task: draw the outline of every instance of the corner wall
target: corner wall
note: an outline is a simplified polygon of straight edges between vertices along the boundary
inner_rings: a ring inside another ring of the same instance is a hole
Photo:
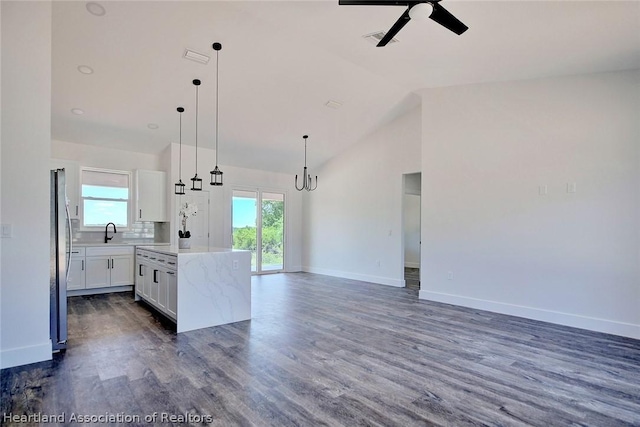
[[[400,287],[404,286],[402,205],[403,197],[403,173],[420,172],[421,113],[418,107],[368,136],[358,143],[328,162],[320,170],[310,172],[319,177],[318,188],[313,192],[305,193],[303,206],[304,248],[303,269],[310,272]]]
[[[640,338],[640,176],[640,70],[526,81],[423,90],[422,139],[422,266],[420,298],[455,304],[632,337]]]
[[[51,2],[15,2],[1,1],[0,5],[2,70],[1,75],[2,96],[1,163],[0,175],[2,202],[0,217],[2,224],[11,224],[12,237],[1,239],[0,273],[2,286],[0,290],[0,367],[4,368],[46,360],[52,358],[49,328],[49,232],[50,182],[49,171],[51,134]]]

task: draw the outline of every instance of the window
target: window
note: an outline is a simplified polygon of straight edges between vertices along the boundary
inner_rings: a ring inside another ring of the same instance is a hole
[[[81,175],[82,221],[82,227],[88,228],[97,227],[104,227],[107,223],[112,222],[118,227],[128,228],[130,221],[129,215],[130,209],[130,173],[125,171],[118,171],[86,168],[82,168]]]

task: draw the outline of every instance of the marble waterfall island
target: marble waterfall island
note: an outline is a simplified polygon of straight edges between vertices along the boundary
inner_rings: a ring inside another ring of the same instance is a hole
[[[141,246],[136,249],[136,300],[142,299],[169,318],[175,321],[178,333],[203,328],[251,319],[251,252],[219,248],[202,248],[180,249],[176,246],[161,247]]]

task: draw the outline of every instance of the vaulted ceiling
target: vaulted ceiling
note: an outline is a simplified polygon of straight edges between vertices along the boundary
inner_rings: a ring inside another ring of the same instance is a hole
[[[339,6],[337,0],[314,1],[100,1],[106,13],[101,17],[89,13],[86,2],[62,1],[53,2],[52,138],[61,140],[157,154],[171,142],[178,142],[178,106],[184,106],[183,143],[194,145],[195,103],[194,78],[201,79],[198,146],[214,148],[215,88],[215,53],[211,47],[213,42],[223,43],[219,56],[219,163],[295,174],[302,161],[302,134],[309,134],[309,166],[317,166],[420,102],[414,90],[424,88],[640,68],[640,1],[471,1],[443,0],[442,5],[471,28],[460,37],[431,21],[410,21],[396,37],[400,41],[379,49],[361,36],[389,28],[404,11],[403,7]],[[212,57],[207,66],[182,58],[186,48]],[[91,75],[77,71],[82,64],[94,69]],[[334,100],[342,104],[337,110],[324,104]],[[74,108],[84,110],[82,116],[71,113]]]

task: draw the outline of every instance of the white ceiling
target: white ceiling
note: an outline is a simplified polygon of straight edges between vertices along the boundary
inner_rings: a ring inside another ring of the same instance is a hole
[[[338,6],[338,0],[308,1],[236,1],[145,1],[100,1],[107,13],[102,18],[89,14],[83,1],[56,1],[53,5],[53,45],[52,134],[54,139],[157,154],[171,142],[178,142],[178,106],[183,106],[183,143],[194,145],[195,99],[194,78],[201,78],[198,146],[214,148],[215,86],[215,54],[210,44],[221,41],[219,148],[219,164],[295,173],[302,167],[302,134],[309,134],[309,166],[317,166],[385,123],[420,103],[413,91],[422,88],[640,68],[640,1],[471,1],[443,0],[442,5],[471,28],[460,37],[433,22],[410,21],[396,37],[401,42],[378,48],[360,36],[389,28],[403,12],[403,7]],[[182,58],[185,47],[213,57],[206,66]],[[81,74],[76,67],[87,64],[96,71],[90,75]],[[343,103],[337,111],[323,105],[331,99]],[[74,107],[86,111],[81,117],[70,112]],[[159,124],[158,130],[148,129],[149,122]]]

